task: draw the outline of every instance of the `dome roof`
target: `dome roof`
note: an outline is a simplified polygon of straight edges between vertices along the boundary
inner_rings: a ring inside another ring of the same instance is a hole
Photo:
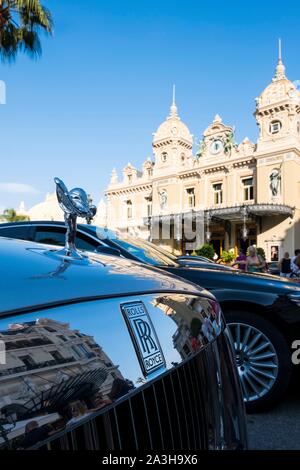
[[[39,203],[31,208],[28,212],[28,217],[29,215],[30,220],[63,220],[63,213],[58,204],[56,194],[54,193],[52,194],[48,194],[44,202]]]
[[[177,112],[177,107],[174,99],[170,109],[170,113],[166,120],[159,126],[157,130],[154,134],[153,140],[153,144],[155,144],[162,140],[167,139],[180,139],[185,141],[191,145],[193,144],[193,137],[190,132],[188,128],[181,120]]]
[[[265,89],[257,100],[257,104],[260,106],[265,106],[285,100],[294,100],[300,103],[300,93],[295,84],[288,79],[285,74],[285,67],[283,64],[281,59],[279,59],[276,69],[275,75],[272,81]]]

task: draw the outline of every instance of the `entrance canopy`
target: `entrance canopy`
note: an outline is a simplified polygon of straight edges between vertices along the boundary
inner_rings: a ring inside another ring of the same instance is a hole
[[[270,216],[272,217],[277,216],[293,217],[294,213],[294,208],[286,205],[278,204],[254,204],[250,205],[242,205],[230,207],[213,209],[206,211],[210,213],[211,218],[214,218],[222,220],[235,221],[243,221],[245,214],[247,218],[255,217]]]

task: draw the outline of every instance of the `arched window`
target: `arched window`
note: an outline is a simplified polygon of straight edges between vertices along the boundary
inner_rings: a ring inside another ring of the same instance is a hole
[[[126,207],[127,219],[131,219],[133,215],[133,211],[132,202],[131,200],[127,200],[126,203]]]
[[[194,187],[192,188],[186,188],[187,200],[187,204],[189,208],[194,208],[196,204],[195,188]]]
[[[145,198],[146,204],[146,211],[147,217],[151,217],[152,215],[152,196],[149,196]]]
[[[275,120],[270,123],[270,125],[269,130],[272,135],[277,134],[279,133],[282,128],[282,124],[281,121],[277,120]]]
[[[163,152],[161,156],[161,160],[164,164],[167,160],[168,155],[167,152]]]

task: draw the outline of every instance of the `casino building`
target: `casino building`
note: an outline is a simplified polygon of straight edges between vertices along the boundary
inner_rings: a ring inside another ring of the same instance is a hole
[[[300,94],[295,85],[286,77],[285,70],[280,54],[274,77],[271,82],[256,100],[255,118],[260,131],[256,144],[247,138],[238,144],[235,140],[234,128],[223,123],[219,115],[205,130],[196,155],[193,154],[193,137],[188,128],[180,119],[174,96],[168,117],[158,128],[153,137],[154,160],[148,159],[143,163],[141,171],[129,164],[124,167],[122,178],[113,170],[110,183],[106,191],[107,203],[107,227],[126,233],[133,233],[153,241],[175,253],[186,252],[186,243],[184,225],[176,224],[177,220],[192,221],[197,229],[196,218],[203,221],[201,228],[203,235],[202,240],[211,242],[219,254],[225,249],[246,249],[251,243],[264,248],[268,260],[275,260],[286,251],[291,252],[300,245]],[[154,238],[151,229],[155,220],[159,225],[168,220],[170,227],[170,237],[164,237],[160,230],[158,237]]]

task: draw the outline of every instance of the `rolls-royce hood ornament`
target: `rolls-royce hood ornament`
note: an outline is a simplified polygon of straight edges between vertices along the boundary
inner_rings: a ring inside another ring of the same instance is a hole
[[[85,218],[89,224],[95,215],[96,215],[97,209],[94,205],[90,204],[90,202],[86,192],[80,188],[74,188],[69,191],[63,181],[56,177],[54,180],[56,184],[56,192],[59,205],[64,213],[64,218],[67,230],[66,233],[66,240],[64,249],[62,250],[62,254],[73,258],[82,258],[82,255],[76,250],[75,241],[77,225],[77,217]]]

